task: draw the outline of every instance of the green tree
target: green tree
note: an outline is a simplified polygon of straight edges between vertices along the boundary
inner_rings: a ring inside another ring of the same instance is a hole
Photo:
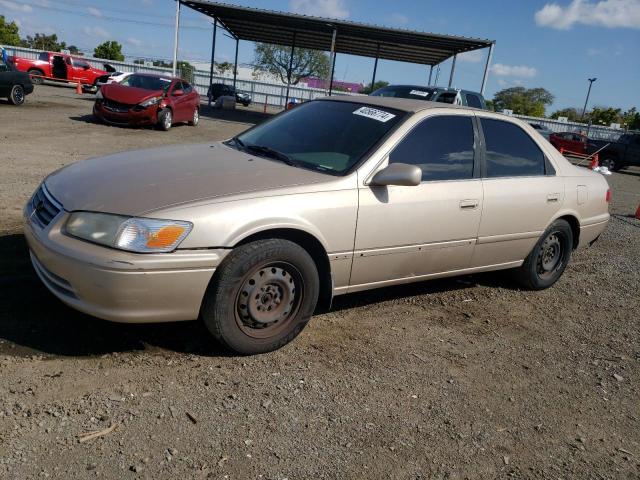
[[[215,68],[217,72],[223,75],[228,71],[233,73],[234,64],[224,61],[226,62],[217,63],[215,64]]]
[[[291,51],[290,47],[261,43],[257,43],[255,47],[254,56],[254,67],[256,71],[266,72],[279,77],[283,83],[290,83],[293,85],[299,84],[300,80],[310,77],[318,77],[323,78],[327,76],[330,68],[330,62],[329,57],[326,53],[316,50],[303,49],[299,48],[294,49],[292,68],[289,70]]]
[[[488,99],[485,99],[485,102],[487,110],[491,111],[495,111],[495,106],[493,101]]]
[[[588,115],[588,119],[591,123],[601,125],[609,125],[612,123],[622,123],[621,116],[621,109],[615,109],[611,107],[594,107]]]
[[[520,86],[518,87],[513,87],[501,90],[494,95],[493,103],[496,111],[501,111],[505,109],[511,110],[515,113],[529,116],[542,117],[545,113],[545,107],[553,103],[554,96],[544,88],[535,88],[529,89]]]
[[[372,87],[371,83],[368,84],[359,91],[358,93],[366,94],[370,94],[374,91],[387,86],[389,85],[389,82],[380,80],[381,81],[376,81]]]
[[[17,46],[21,46],[21,41],[19,35],[19,29],[18,25],[14,21],[7,23],[4,16],[0,14],[0,44],[4,45]]]
[[[188,62],[184,61],[177,61],[177,73],[179,77],[193,84],[194,79],[195,67]]]
[[[640,114],[634,106],[622,115],[622,122],[626,128],[633,130],[640,130]]]
[[[81,53],[77,46],[73,45],[71,45],[66,48],[70,51],[70,52],[72,55],[81,56],[83,55],[82,51]]]
[[[42,33],[37,33],[33,36],[28,36],[21,41],[21,46],[34,49],[45,50],[43,51],[59,52],[67,47],[65,42],[59,42],[56,34],[47,35]]]
[[[566,108],[558,110],[552,113],[550,117],[554,119],[561,117],[565,117],[569,120],[567,121],[576,122],[580,121],[581,117],[581,113],[577,108],[569,107],[571,108]]]
[[[94,50],[94,57],[109,60],[120,61],[124,61],[125,57],[122,53],[122,45],[115,41],[107,41],[97,46]]]

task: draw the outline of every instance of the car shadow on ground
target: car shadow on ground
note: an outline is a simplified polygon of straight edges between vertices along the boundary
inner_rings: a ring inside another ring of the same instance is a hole
[[[159,349],[209,356],[229,356],[230,352],[217,345],[201,321],[152,324],[122,324],[105,321],[78,312],[66,306],[50,293],[38,279],[31,265],[25,240],[22,234],[0,235],[0,354],[15,356],[28,356],[39,352],[50,355],[79,357],[101,355],[110,353]],[[502,275],[494,273],[444,279],[390,287],[336,297],[331,311],[337,312],[376,303],[421,295],[437,294],[441,292],[471,288],[479,284],[493,287],[514,288],[513,283]]]
[[[260,111],[243,107],[239,107],[234,110],[225,110],[209,106],[204,102],[200,107],[200,113],[201,119],[210,119],[224,122],[237,123],[256,125],[270,118],[275,114],[272,113],[264,113]]]

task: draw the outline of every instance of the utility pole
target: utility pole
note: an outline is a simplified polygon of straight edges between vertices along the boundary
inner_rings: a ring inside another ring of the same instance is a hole
[[[588,81],[589,81],[589,85],[587,94],[585,102],[581,116],[581,121],[583,121],[585,114],[592,86],[593,82],[594,82],[598,79],[596,78],[589,78]]]

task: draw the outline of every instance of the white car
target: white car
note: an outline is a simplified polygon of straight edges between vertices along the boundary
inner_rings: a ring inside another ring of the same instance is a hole
[[[96,82],[96,87],[100,87],[106,84],[120,83],[131,75],[132,75],[132,72],[118,72],[116,71],[106,76],[99,78]]]

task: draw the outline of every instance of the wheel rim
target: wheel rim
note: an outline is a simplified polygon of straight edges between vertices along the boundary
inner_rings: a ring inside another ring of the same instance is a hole
[[[538,275],[542,278],[549,278],[562,266],[565,246],[563,241],[557,232],[553,232],[543,242],[537,264],[537,269]]]
[[[168,129],[171,127],[172,121],[172,115],[170,111],[168,110],[165,115],[164,118],[164,126],[167,130]]]
[[[303,284],[302,277],[297,268],[290,264],[277,262],[264,265],[251,271],[244,277],[236,299],[236,321],[240,329],[247,335],[254,338],[267,338],[275,336],[288,328],[298,313],[303,293]]]
[[[196,108],[194,112],[193,119],[194,126],[195,125],[197,125],[199,121],[199,110]]]
[[[605,165],[609,170],[613,170],[615,167],[615,162],[614,160],[609,158],[610,159],[605,159]]]
[[[14,94],[14,98],[17,104],[21,104],[24,100],[24,93],[22,89],[23,88],[17,88],[15,89]]]

